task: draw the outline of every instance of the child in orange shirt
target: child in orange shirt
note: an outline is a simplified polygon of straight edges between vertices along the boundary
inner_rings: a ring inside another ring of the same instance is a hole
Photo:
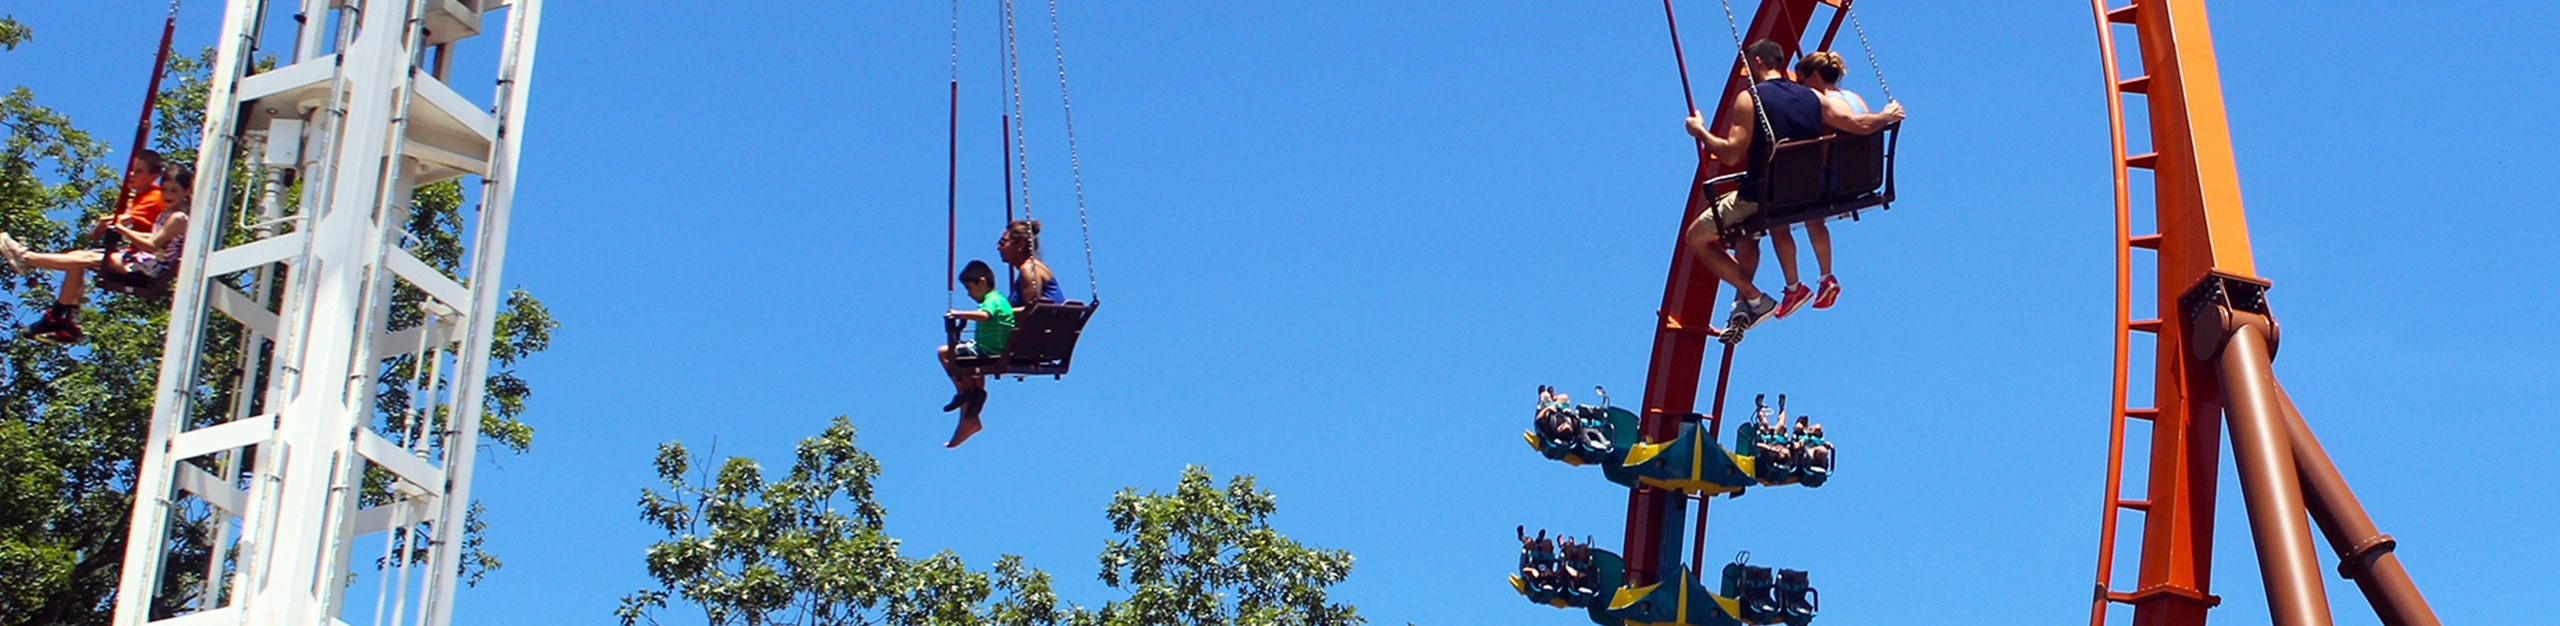
[[[157,280],[165,277],[174,269],[182,249],[193,176],[191,168],[180,166],[163,170],[158,154],[145,150],[135,157],[126,186],[128,202],[122,211],[103,217],[92,230],[93,238],[118,237],[125,243],[120,250],[106,245],[100,249],[51,253],[33,252],[5,233],[0,233],[0,257],[21,275],[37,269],[63,270],[65,277],[55,305],[25,331],[30,338],[57,344],[77,343],[84,336],[76,318],[85,299],[84,276],[90,269]],[[154,177],[161,179],[158,185],[151,184]]]

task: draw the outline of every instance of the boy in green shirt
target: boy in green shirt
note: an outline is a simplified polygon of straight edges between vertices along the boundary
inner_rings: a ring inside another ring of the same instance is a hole
[[[978,305],[976,309],[947,311],[946,318],[976,321],[973,339],[951,346],[938,346],[938,357],[955,386],[955,394],[943,411],[961,410],[961,417],[952,437],[946,444],[947,448],[958,446],[982,429],[979,416],[987,397],[982,376],[963,374],[956,366],[955,358],[986,357],[1002,354],[1015,326],[1014,309],[1002,294],[995,291],[991,267],[982,261],[973,260],[958,274],[958,279]]]

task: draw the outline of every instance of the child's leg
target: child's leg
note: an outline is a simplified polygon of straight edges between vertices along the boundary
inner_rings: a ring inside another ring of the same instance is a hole
[[[1823,276],[1832,276],[1832,245],[1829,231],[1825,222],[1819,220],[1806,223],[1806,228],[1818,267]]]
[[[68,252],[53,253],[28,251],[22,258],[28,265],[43,269],[68,271],[83,270],[97,266],[105,260],[106,254],[95,250],[80,250]]]
[[[1770,229],[1772,250],[1778,261],[1786,286],[1800,285],[1796,242],[1790,229],[1780,227]]]
[[[938,360],[955,387],[955,391],[964,392],[972,388],[969,381],[975,377],[962,375],[955,369],[951,347],[949,345],[937,346],[937,354]]]
[[[81,269],[69,269],[64,271],[64,279],[57,298],[57,305],[78,307],[85,302],[85,271]]]

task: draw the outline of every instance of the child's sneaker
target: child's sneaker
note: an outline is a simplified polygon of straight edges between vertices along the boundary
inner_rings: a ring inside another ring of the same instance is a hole
[[[1776,318],[1784,319],[1799,310],[1811,301],[1813,294],[1812,290],[1800,283],[1788,285],[1783,291],[1781,302],[1775,314]]]
[[[11,236],[5,233],[0,233],[0,260],[5,260],[8,266],[16,273],[22,275],[30,274],[32,269],[25,260],[25,254],[29,251],[26,247]]]
[[[58,345],[67,345],[80,342],[85,336],[77,321],[79,306],[56,304],[51,307],[41,319],[26,329],[26,335],[30,338],[47,343]]]
[[[1832,275],[1825,275],[1819,284],[1819,291],[1812,301],[1812,307],[1816,309],[1827,309],[1834,305],[1841,290],[1838,281]]]

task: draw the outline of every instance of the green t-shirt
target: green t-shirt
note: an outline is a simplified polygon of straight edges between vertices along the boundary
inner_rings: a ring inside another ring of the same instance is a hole
[[[979,304],[979,310],[988,314],[989,319],[977,323],[974,340],[981,354],[990,355],[1001,353],[1005,349],[1015,325],[1014,309],[1000,292],[990,290]]]

